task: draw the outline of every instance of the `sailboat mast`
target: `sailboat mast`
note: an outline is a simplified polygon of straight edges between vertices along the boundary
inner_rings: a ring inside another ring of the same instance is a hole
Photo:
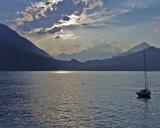
[[[147,71],[146,58],[146,54],[145,49],[143,50],[144,56],[144,71],[145,83],[145,89],[148,89],[148,84]]]

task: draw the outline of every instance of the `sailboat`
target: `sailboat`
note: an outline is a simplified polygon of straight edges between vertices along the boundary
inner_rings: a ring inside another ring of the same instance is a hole
[[[147,71],[146,60],[146,56],[145,49],[143,50],[144,56],[144,74],[145,84],[145,88],[141,90],[138,92],[137,91],[138,98],[151,98],[151,92],[148,87],[148,82]]]

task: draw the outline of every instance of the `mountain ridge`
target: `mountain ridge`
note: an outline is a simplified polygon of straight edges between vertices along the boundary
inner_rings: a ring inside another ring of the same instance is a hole
[[[84,62],[89,60],[104,59],[109,59],[115,56],[117,56],[122,55],[122,56],[137,52],[142,51],[144,49],[146,49],[150,47],[154,47],[149,44],[145,42],[143,42],[129,49],[125,52],[117,54],[113,53],[104,52],[100,50],[99,49],[96,53],[91,50],[79,52],[78,53],[68,54],[63,53],[56,56],[55,57],[55,58],[63,60],[68,60],[77,59],[79,61]]]
[[[121,54],[122,56],[127,55],[138,52],[145,50],[151,47],[155,47],[153,46],[152,46],[149,44],[145,42],[143,42],[129,49],[125,52]]]
[[[118,71],[143,71],[144,69],[144,61],[143,63],[144,56],[144,52],[142,51],[123,56],[116,56],[110,59],[96,60],[92,60],[85,63],[92,64],[92,67],[93,66],[97,65],[95,66],[99,69],[96,70],[101,70]],[[160,61],[156,59],[160,57],[160,49],[158,48],[152,47],[147,49],[146,50],[146,56],[147,70],[150,71],[160,71]]]
[[[26,38],[22,37],[15,31],[14,31],[7,26],[2,24],[0,24],[0,70],[42,70],[57,69],[59,61],[53,58],[47,53],[41,49],[36,46],[28,40]]]
[[[0,24],[0,71],[43,71],[58,70],[62,70],[89,71],[143,71],[144,69],[144,62],[143,64],[144,55],[142,50],[134,53],[127,54],[122,56],[122,55],[115,56],[109,59],[89,60],[85,62],[80,62],[75,59],[73,59],[69,61],[64,61],[55,59],[52,57],[47,53],[41,49],[37,47],[31,42],[23,37],[22,38],[19,34],[12,30],[8,27]],[[159,49],[155,47],[149,47],[145,49],[146,53],[147,70],[152,71],[160,71],[160,49]]]
[[[0,39],[1,41],[5,41],[10,42],[12,39],[12,45],[15,45],[16,47],[20,47],[21,49],[26,50],[32,52],[36,52],[43,55],[47,57],[52,57],[50,56],[49,55],[49,54],[45,52],[41,49],[36,46],[27,39],[23,37],[22,37],[15,31],[11,29],[7,26],[2,24],[0,24]],[[10,38],[5,38],[8,37]]]

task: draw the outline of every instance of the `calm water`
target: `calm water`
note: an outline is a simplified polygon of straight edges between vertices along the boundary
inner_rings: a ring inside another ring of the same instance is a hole
[[[151,87],[152,93],[152,99],[148,101],[145,101],[137,99],[135,92],[144,86],[143,72],[0,72],[0,128],[76,128],[74,127],[81,128],[160,128],[160,72],[149,72],[149,82]]]

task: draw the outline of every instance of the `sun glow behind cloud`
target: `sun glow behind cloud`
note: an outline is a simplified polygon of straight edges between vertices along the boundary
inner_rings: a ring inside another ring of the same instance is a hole
[[[56,20],[54,20],[52,24],[53,24],[49,29],[45,28],[47,33],[47,30],[50,31],[50,29],[54,29],[56,27],[60,27],[72,25],[76,25],[86,23],[87,19],[87,12],[88,10],[92,10],[103,5],[103,4],[102,0],[70,0],[69,2],[65,0],[45,0],[47,1],[42,1],[33,3],[23,11],[19,12],[17,12],[18,17],[14,20],[15,22],[15,26],[19,27],[27,23],[31,23],[35,21],[42,20],[43,18],[47,18],[48,15],[53,14],[52,18],[56,18]],[[66,6],[64,5],[63,4],[63,3],[67,5]],[[42,30],[42,28],[38,30]],[[32,32],[36,32],[38,31],[34,31]],[[53,15],[58,15],[56,16]],[[66,7],[67,6],[69,7]]]
[[[110,20],[118,15],[124,14],[140,8],[146,8],[151,4],[152,4],[157,0],[150,1],[152,0],[139,0],[133,1],[129,0],[125,0],[125,2],[122,7],[121,2],[118,1],[117,7],[109,7],[107,3],[108,3],[109,0],[78,0],[44,0],[42,1],[34,2],[29,5],[31,6],[27,6],[23,11],[17,12],[17,17],[14,21],[14,27],[15,27],[22,32],[24,31],[24,33],[29,34],[44,34],[48,33],[53,34],[65,29],[73,26],[101,24],[104,22],[106,23],[110,21]]]
[[[92,51],[91,48],[102,48],[102,46],[109,46],[104,44],[110,44],[110,49],[106,48],[100,49],[102,51],[112,51],[112,53],[117,53],[127,47],[128,48],[130,42],[140,42],[142,38],[152,40],[151,36],[148,36],[147,30],[153,29],[154,32],[158,34],[160,28],[158,23],[159,19],[159,15],[153,10],[158,8],[159,3],[158,0],[118,0],[120,1],[114,0],[30,0],[31,3],[26,4],[26,7],[22,10],[17,11],[17,14],[12,23],[12,25],[17,31],[30,39],[34,42],[40,47],[49,52],[50,54],[55,55],[63,53],[67,54],[71,54],[78,53],[82,51]],[[119,42],[114,46],[114,41]],[[139,37],[140,30],[142,35]],[[158,40],[157,36],[154,40]],[[121,48],[118,47],[121,45]]]

